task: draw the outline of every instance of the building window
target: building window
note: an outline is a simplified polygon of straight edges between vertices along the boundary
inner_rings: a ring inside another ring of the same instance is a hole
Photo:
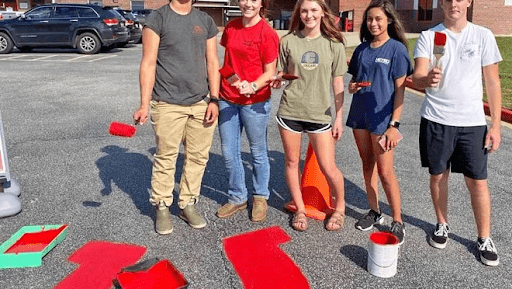
[[[419,0],[418,3],[418,21],[432,21],[433,4],[433,0]]]
[[[144,5],[145,2],[143,1],[131,1],[131,9],[134,10],[143,10],[145,8]]]

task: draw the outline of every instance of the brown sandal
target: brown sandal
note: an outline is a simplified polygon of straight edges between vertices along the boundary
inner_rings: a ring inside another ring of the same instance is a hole
[[[292,228],[298,231],[303,231],[307,230],[308,226],[308,222],[306,214],[304,211],[297,211],[294,215],[293,219],[292,220]]]
[[[325,225],[326,230],[331,231],[336,231],[342,229],[343,227],[345,217],[341,212],[337,211],[335,211],[330,217]]]

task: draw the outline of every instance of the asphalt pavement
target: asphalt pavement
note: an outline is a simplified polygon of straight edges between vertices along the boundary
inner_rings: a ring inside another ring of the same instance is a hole
[[[312,288],[512,288],[512,235],[510,227],[512,197],[510,163],[512,159],[512,130],[510,125],[503,124],[501,150],[489,156],[489,185],[492,196],[492,236],[500,255],[500,264],[497,268],[480,264],[476,246],[476,230],[468,193],[461,175],[451,175],[449,215],[452,233],[447,248],[443,250],[432,248],[426,241],[434,229],[435,217],[429,194],[428,171],[421,167],[418,147],[419,111],[423,96],[410,90],[406,92],[401,128],[404,138],[395,151],[395,167],[402,193],[403,218],[406,226],[405,242],[399,250],[397,274],[389,280],[373,276],[366,270],[370,232],[362,232],[354,229],[354,223],[368,210],[361,167],[351,130],[345,127],[342,139],[336,145],[336,163],[344,173],[347,217],[344,229],[339,232],[327,232],[321,221],[311,220],[307,232],[296,232],[290,226],[290,215],[282,207],[290,198],[283,176],[284,155],[277,125],[273,117],[268,128],[268,147],[271,166],[270,197],[267,221],[256,224],[249,221],[250,209],[227,219],[219,219],[214,215],[218,207],[227,201],[227,180],[218,131],[215,135],[197,209],[209,223],[204,229],[193,229],[178,217],[177,204],[173,205],[171,211],[174,222],[174,233],[160,237],[153,229],[154,209],[148,204],[152,156],[155,151],[155,141],[151,126],[147,124],[138,128],[136,135],[130,139],[111,136],[107,132],[110,121],[130,122],[132,114],[139,104],[138,70],[141,54],[141,45],[130,45],[124,49],[117,49],[86,58],[70,50],[36,50],[28,55],[18,52],[0,56],[0,110],[3,121],[11,173],[21,184],[22,212],[15,216],[0,219],[0,244],[25,225],[69,224],[67,237],[43,258],[42,267],[0,270],[0,288],[53,288],[79,267],[67,258],[87,243],[96,240],[144,246],[147,250],[141,261],[156,257],[170,260],[189,282],[189,288],[244,288],[239,275],[226,255],[223,243],[225,238],[277,226],[291,238],[279,246],[300,269]],[[252,189],[250,173],[251,164],[248,144],[244,138],[242,157],[244,161],[248,186]],[[389,209],[384,193],[380,191],[380,205],[386,217],[382,230],[390,225]],[[272,99],[274,117],[279,103],[280,90],[275,90]],[[343,114],[346,119],[352,95],[346,94]],[[264,275],[275,271],[274,264],[268,264],[258,274]],[[307,148],[307,137],[303,137],[303,156]],[[183,153],[178,159],[179,168],[183,163]],[[177,184],[181,173],[178,169]],[[291,278],[283,274],[279,278]]]

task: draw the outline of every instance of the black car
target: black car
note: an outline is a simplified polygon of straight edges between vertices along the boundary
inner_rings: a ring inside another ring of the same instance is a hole
[[[9,53],[14,46],[23,51],[27,51],[37,47],[72,47],[78,49],[79,53],[90,54],[96,53],[103,47],[112,47],[116,44],[129,41],[130,35],[123,18],[119,18],[118,13],[107,7],[89,4],[49,4],[39,6],[14,19],[0,21],[0,54]]]
[[[153,10],[149,9],[134,9],[133,11],[132,9],[132,14],[136,16],[142,26],[145,24],[146,20],[146,19]]]
[[[122,43],[118,43],[117,46],[120,47],[124,47],[129,41],[133,41],[134,43],[138,43],[141,41],[142,35],[142,28],[140,24],[138,19],[130,12],[119,7],[113,7],[113,9],[117,12],[125,19],[126,27],[129,29],[130,33],[130,39],[127,41]]]

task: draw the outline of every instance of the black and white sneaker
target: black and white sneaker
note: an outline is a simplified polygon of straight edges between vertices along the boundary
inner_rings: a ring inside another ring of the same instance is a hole
[[[447,224],[440,224],[438,223],[435,230],[429,240],[429,244],[434,247],[440,249],[444,249],[446,246],[448,238],[449,230],[449,228]]]
[[[390,233],[394,234],[398,239],[399,241],[399,245],[402,245],[404,241],[405,231],[405,225],[402,223],[395,221],[393,221],[391,225]]]
[[[373,228],[373,225],[380,224],[382,224],[384,220],[383,216],[379,213],[373,210],[371,210],[355,223],[355,228],[360,230],[363,231],[367,231]]]
[[[499,258],[494,244],[491,238],[478,238],[478,249],[480,257],[481,262],[486,265],[491,266],[497,266],[499,263]]]

